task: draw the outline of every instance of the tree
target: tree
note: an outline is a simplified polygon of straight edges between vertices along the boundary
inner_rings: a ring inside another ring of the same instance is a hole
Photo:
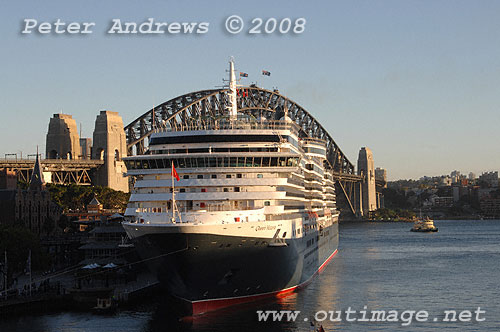
[[[117,209],[124,210],[129,200],[130,194],[104,187],[98,186],[81,186],[73,184],[66,186],[60,185],[48,184],[47,187],[51,195],[52,200],[60,206],[65,211],[85,211],[87,205],[95,195],[102,204],[105,209]]]
[[[28,255],[30,250],[32,254],[32,270],[38,270],[47,269],[50,265],[50,256],[43,252],[37,235],[25,228],[18,226],[0,226],[0,251],[2,254],[7,250],[9,271],[9,279],[16,273],[22,273],[26,268]]]

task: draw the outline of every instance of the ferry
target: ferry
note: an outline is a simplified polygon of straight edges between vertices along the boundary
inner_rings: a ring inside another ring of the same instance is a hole
[[[183,125],[172,127],[167,124],[151,133],[147,153],[124,158],[133,187],[125,215],[123,226],[144,260],[170,295],[184,303],[189,315],[197,315],[241,303],[272,297],[285,296],[308,284],[316,274],[320,272],[337,253],[338,241],[338,216],[332,165],[328,162],[326,141],[308,136],[289,116],[285,103],[283,115],[278,118],[254,118],[251,113],[238,110],[238,88],[233,60],[230,59],[226,111],[221,117],[187,122]]]
[[[410,231],[415,232],[436,232],[439,230],[438,229],[434,224],[433,220],[428,217],[424,218],[420,218],[416,220],[413,226],[410,230]]]

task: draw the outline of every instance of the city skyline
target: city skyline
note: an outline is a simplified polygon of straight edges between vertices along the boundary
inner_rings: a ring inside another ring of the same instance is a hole
[[[373,151],[375,166],[386,169],[389,180],[445,175],[455,170],[479,174],[500,169],[498,118],[500,77],[500,23],[497,18],[500,2],[485,1],[479,6],[471,1],[389,1],[321,2],[320,9],[297,1],[273,3],[258,1],[252,5],[217,2],[213,6],[197,0],[192,3],[153,1],[143,6],[131,1],[107,2],[91,1],[86,5],[53,0],[51,8],[34,1],[0,3],[0,27],[3,49],[8,51],[1,53],[0,109],[4,123],[0,153],[35,153],[37,144],[43,152],[49,120],[55,113],[71,114],[82,127],[83,137],[91,137],[96,116],[104,109],[119,112],[126,125],[154,106],[188,92],[213,88],[222,84],[229,56],[235,56],[237,70],[250,74],[241,82],[269,89],[276,88],[310,112],[327,130],[354,165],[361,147],[368,147]],[[115,18],[141,23],[150,18],[160,21],[193,21],[210,23],[210,30],[205,35],[145,36],[110,36],[105,33]],[[231,35],[223,30],[224,19],[233,14],[242,16],[248,25],[253,17],[306,18],[305,33],[298,35]],[[84,36],[21,34],[23,21],[30,18],[40,21],[95,22],[94,34]],[[271,76],[262,76],[262,70],[270,71]]]

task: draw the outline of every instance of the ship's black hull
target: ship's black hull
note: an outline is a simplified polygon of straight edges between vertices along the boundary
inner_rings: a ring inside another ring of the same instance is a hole
[[[149,266],[157,275],[160,282],[172,296],[183,300],[190,306],[189,313],[194,315],[239,303],[251,301],[262,297],[275,296],[292,291],[308,282],[337,252],[338,242],[338,222],[319,231],[309,231],[307,235],[301,238],[286,240],[286,246],[270,246],[270,239],[190,233],[167,233],[155,232],[135,238],[136,245],[144,259],[148,259]]]

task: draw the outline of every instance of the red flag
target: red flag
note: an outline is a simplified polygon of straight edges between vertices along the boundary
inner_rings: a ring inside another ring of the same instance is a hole
[[[176,178],[177,181],[181,180],[180,179],[178,174],[172,161],[172,168],[171,175]]]

